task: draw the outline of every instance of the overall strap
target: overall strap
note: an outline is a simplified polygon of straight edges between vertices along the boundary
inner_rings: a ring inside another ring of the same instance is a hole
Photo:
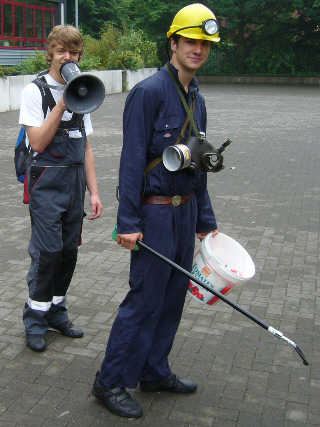
[[[80,132],[82,128],[84,128],[83,114],[79,114],[73,113],[72,118],[68,121],[61,121],[59,126],[58,129],[78,129]]]

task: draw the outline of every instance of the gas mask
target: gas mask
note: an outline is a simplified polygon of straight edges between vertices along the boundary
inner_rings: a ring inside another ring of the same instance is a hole
[[[195,136],[191,136],[186,140],[185,144],[178,144],[168,147],[164,150],[162,158],[164,166],[171,172],[177,171],[183,169],[196,174],[200,169],[206,172],[218,172],[224,168],[223,163],[223,158],[222,153],[228,145],[233,141],[229,138],[217,149],[210,144],[207,140],[204,133],[200,133],[199,137]]]

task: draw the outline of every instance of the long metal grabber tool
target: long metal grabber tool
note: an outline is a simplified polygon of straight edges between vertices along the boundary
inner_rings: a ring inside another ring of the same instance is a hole
[[[277,330],[248,311],[218,291],[214,290],[180,266],[161,254],[157,252],[153,249],[141,241],[137,240],[137,245],[147,250],[165,262],[179,271],[193,281],[228,304],[229,305],[262,327],[278,338],[283,340],[289,344],[293,346],[303,361],[304,365],[309,365],[309,364],[304,355],[298,346],[298,345],[283,335],[283,333]]]

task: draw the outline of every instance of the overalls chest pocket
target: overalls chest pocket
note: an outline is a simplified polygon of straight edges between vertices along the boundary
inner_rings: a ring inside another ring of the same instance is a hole
[[[170,115],[160,116],[155,120],[154,127],[154,132],[150,149],[151,154],[157,156],[162,155],[163,150],[169,145],[173,145],[176,141],[179,135],[181,128],[181,118],[176,114],[172,114]]]
[[[85,133],[84,131],[69,129],[69,136],[67,149],[68,151],[68,158],[71,159],[74,164],[84,164],[85,159],[86,137]]]
[[[58,130],[51,143],[51,155],[56,158],[60,158],[64,157],[67,153],[67,145],[68,135],[66,131],[60,131]]]

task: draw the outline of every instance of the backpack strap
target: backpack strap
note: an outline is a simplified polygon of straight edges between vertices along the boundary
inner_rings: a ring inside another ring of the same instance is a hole
[[[45,77],[43,76],[38,79],[33,80],[33,83],[39,88],[42,98],[42,108],[44,117],[45,119],[47,112],[49,106],[51,112],[54,107],[55,107],[56,103],[51,92],[49,88],[45,87],[40,83],[37,81],[40,80],[45,83],[46,83]]]
[[[52,110],[56,104],[54,99],[49,89],[44,87],[43,87],[36,79],[32,81],[39,89],[41,94],[42,100],[42,107],[43,115],[44,119],[45,119],[47,112],[49,106],[51,112]],[[29,145],[26,155],[26,160],[27,164],[30,164],[34,153],[33,149],[31,147],[30,142]],[[42,76],[40,79],[45,82],[45,78]]]

